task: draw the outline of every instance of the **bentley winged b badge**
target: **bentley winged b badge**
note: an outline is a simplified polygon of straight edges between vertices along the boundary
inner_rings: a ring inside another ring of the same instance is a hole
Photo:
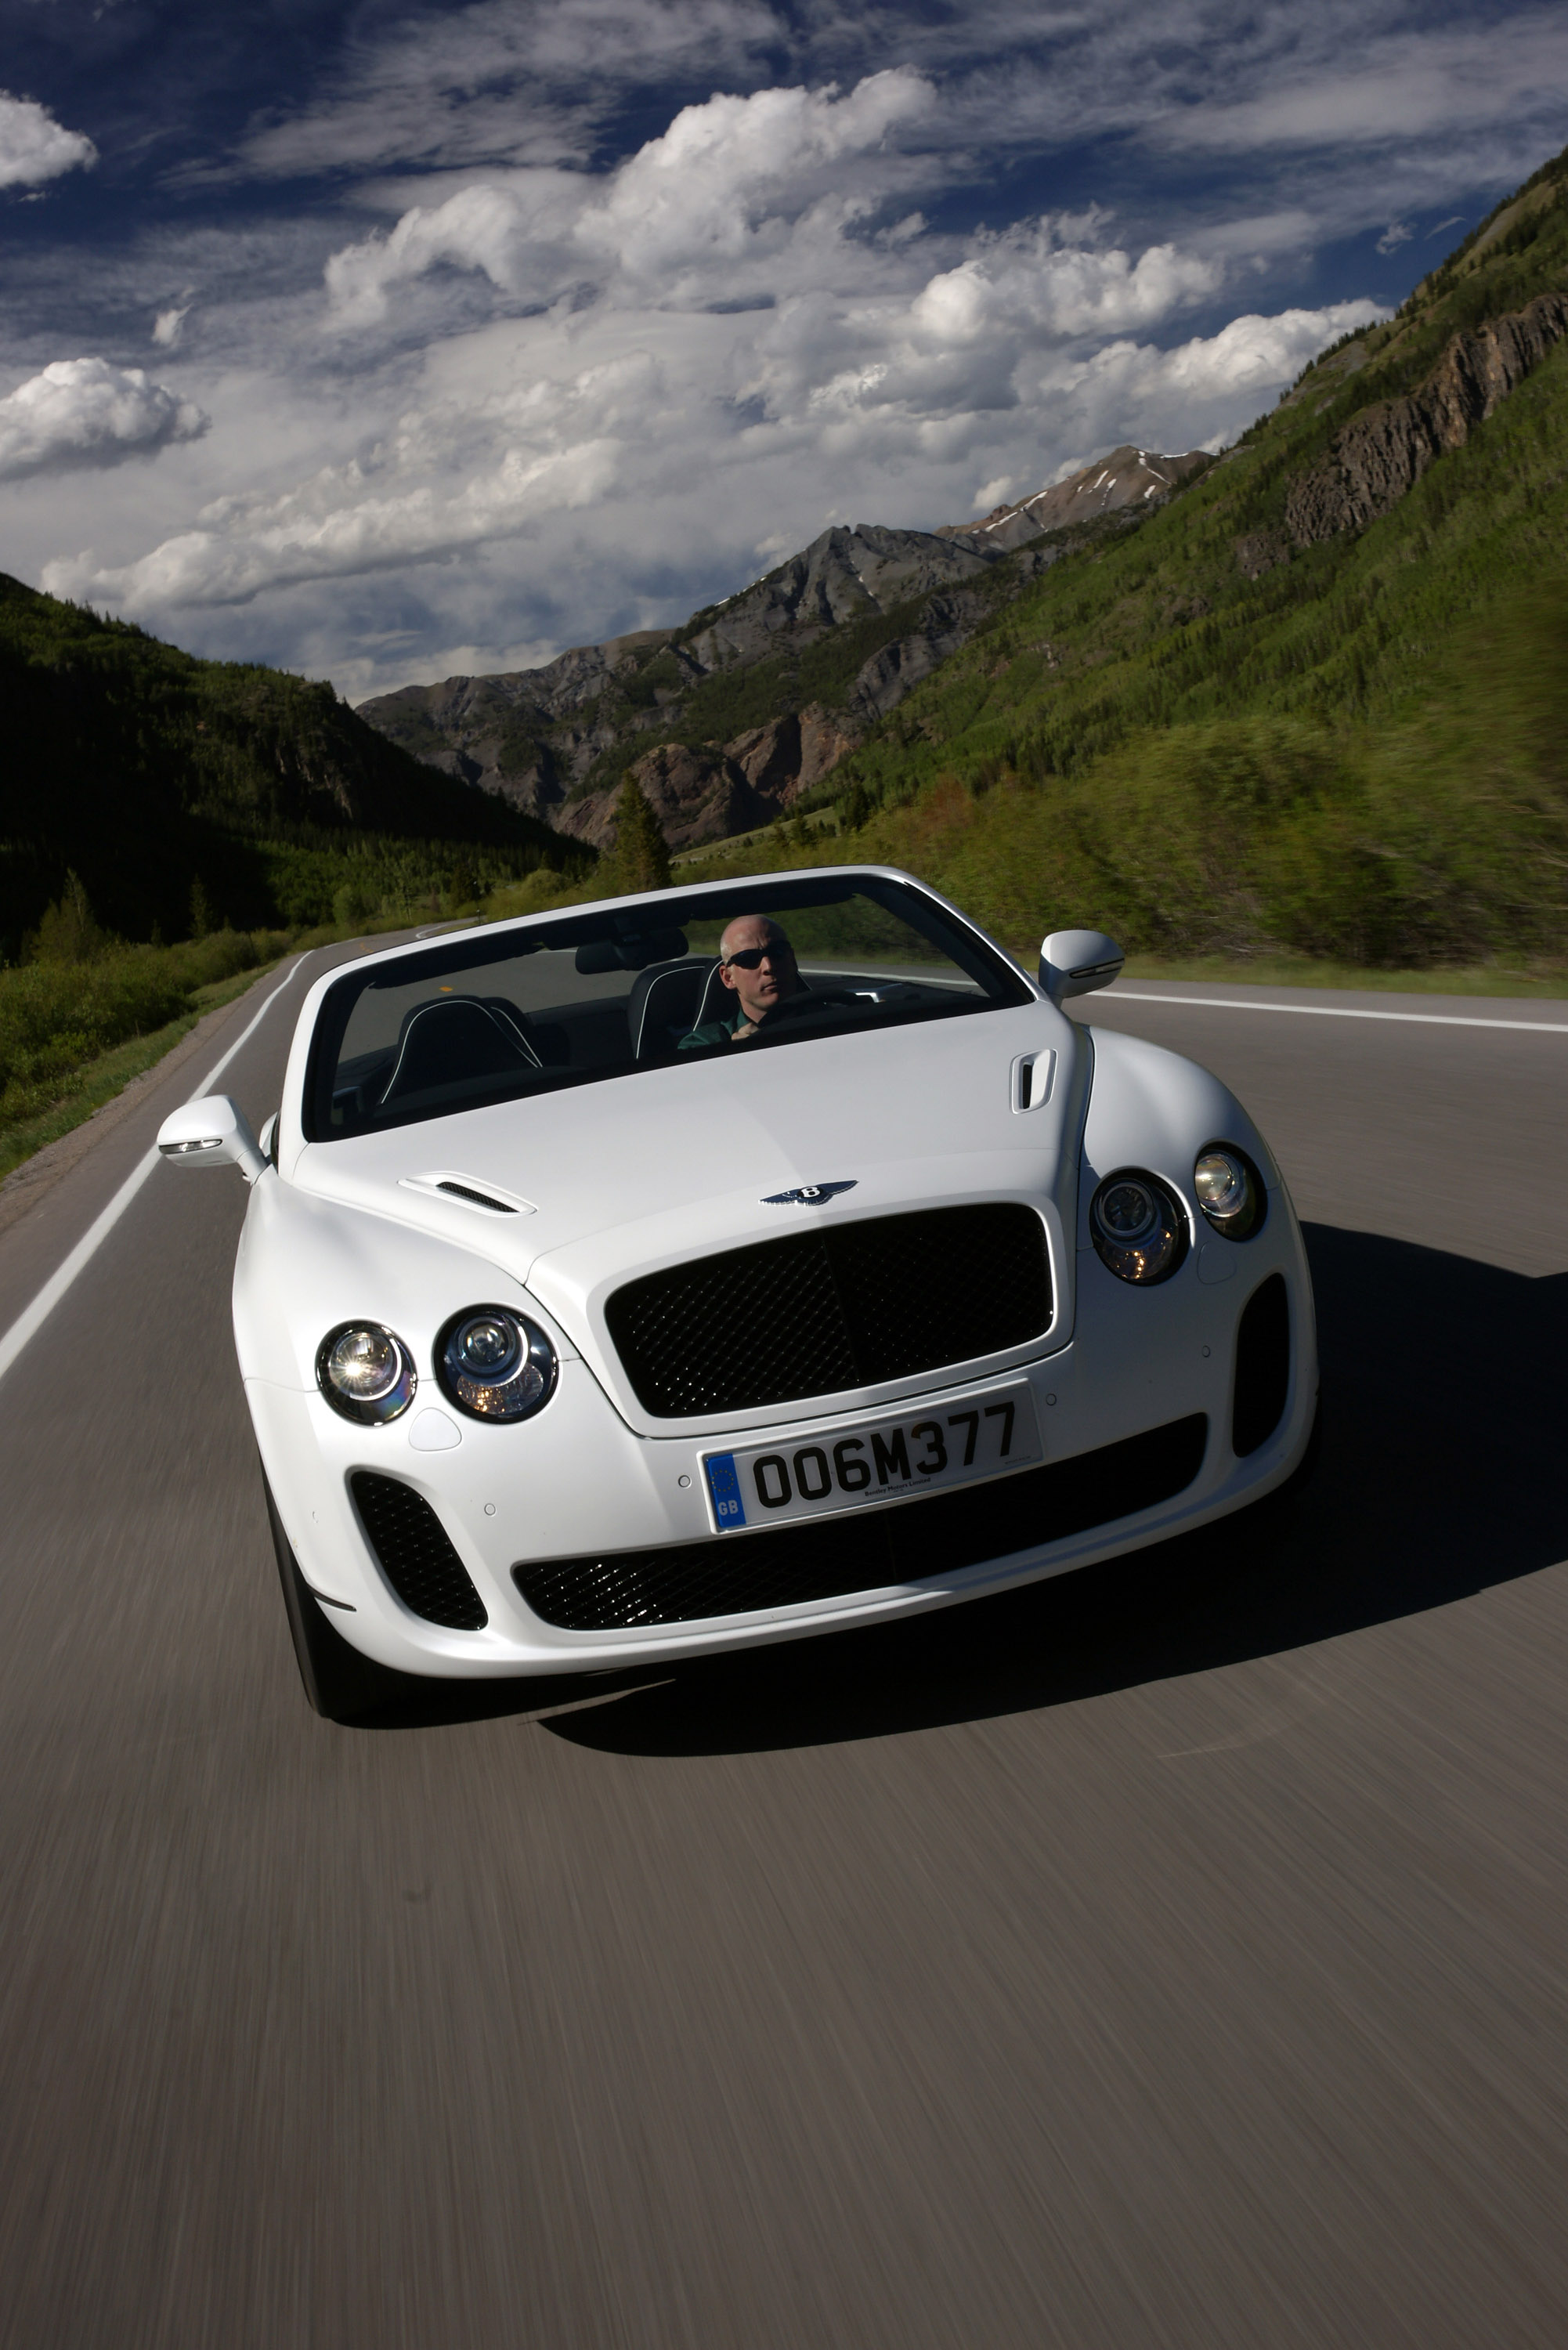
[[[836,1196],[856,1187],[855,1179],[818,1184],[810,1184],[763,1196],[762,1204],[815,1205],[823,1203]]]

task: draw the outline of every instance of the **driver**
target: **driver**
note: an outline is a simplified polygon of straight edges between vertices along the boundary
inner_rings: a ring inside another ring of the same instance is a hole
[[[769,918],[754,915],[736,917],[726,928],[720,940],[720,974],[722,984],[735,993],[738,1002],[731,1016],[704,1024],[680,1039],[680,1050],[694,1049],[752,1037],[785,1000],[808,992],[803,986],[793,948],[782,929]]]

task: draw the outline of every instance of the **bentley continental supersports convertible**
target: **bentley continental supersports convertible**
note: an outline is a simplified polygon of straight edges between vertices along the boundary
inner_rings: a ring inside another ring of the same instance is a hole
[[[1063,1573],[1208,1523],[1280,1488],[1304,1461],[1318,1384],[1309,1279],[1295,1213],[1263,1138],[1231,1093],[1198,1065],[1062,1009],[1116,976],[1120,951],[1098,932],[1053,933],[1032,978],[953,906],[902,872],[861,867],[735,880],[543,914],[363,957],[320,978],[303,1005],[279,1110],[256,1137],[224,1097],[198,1099],[166,1121],[159,1146],[177,1165],[237,1164],[252,1185],[234,1284],[234,1321],[296,1650],[311,1702],[347,1720],[388,1676],[516,1677],[599,1670],[885,1620]]]

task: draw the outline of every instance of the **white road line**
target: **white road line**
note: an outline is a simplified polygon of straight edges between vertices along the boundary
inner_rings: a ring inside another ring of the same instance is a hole
[[[47,1283],[0,1339],[0,1379],[5,1375],[79,1275],[161,1160],[155,1147],[146,1154]],[[254,1033],[279,995],[286,989],[308,955],[301,956],[266,998],[242,1034],[205,1075],[187,1100],[202,1097]]]
[[[1568,1024],[1501,1019],[1462,1015],[1428,1014],[1375,1009],[1200,998],[1142,993],[1116,986],[1106,999],[1112,1001],[1134,1001],[1171,1005],[1296,1015],[1336,1017],[1518,1031],[1535,1034],[1568,1034]]]

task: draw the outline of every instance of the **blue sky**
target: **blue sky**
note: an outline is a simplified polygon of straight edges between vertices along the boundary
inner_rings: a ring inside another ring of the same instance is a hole
[[[933,527],[1029,493],[1123,441],[1172,450],[1222,443],[1272,401],[1318,347],[1399,299],[1501,195],[1568,140],[1568,11],[1542,6],[1117,0],[1088,5],[770,5],[770,0],[480,0],[465,7],[292,0],[0,0],[0,567],[206,652],[268,660],[329,678],[354,700],[401,681],[535,663],[568,644],[682,617],[840,520]]]

